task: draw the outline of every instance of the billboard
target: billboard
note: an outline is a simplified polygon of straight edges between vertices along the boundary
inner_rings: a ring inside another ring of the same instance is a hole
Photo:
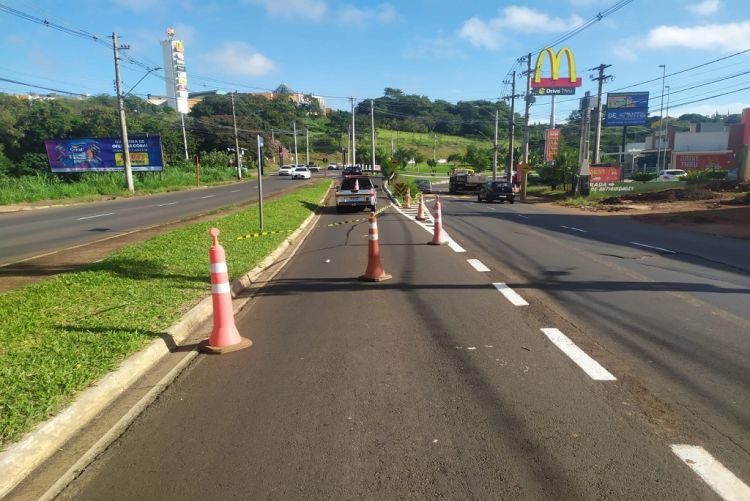
[[[674,153],[674,166],[671,168],[686,170],[729,169],[736,167],[736,158],[733,152],[715,153],[699,153],[691,152],[689,153]]]
[[[121,138],[79,138],[77,139],[53,139],[44,141],[50,167],[52,172],[56,173],[75,172],[101,172],[124,171],[124,157]],[[152,136],[138,136],[130,137],[128,141],[132,171],[163,171],[162,149],[159,135]]]
[[[621,168],[616,166],[590,166],[590,182],[595,183],[618,183],[621,179]]]
[[[559,151],[560,143],[560,129],[547,129],[545,132],[545,162],[551,162],[555,160]]]
[[[167,105],[181,113],[185,114],[189,112],[188,99],[188,88],[185,64],[184,45],[183,41],[174,39],[175,34],[174,29],[170,28],[167,30],[168,40],[161,42],[163,54],[163,65],[165,73],[166,93],[168,98]]]
[[[609,127],[616,126],[647,125],[649,97],[649,92],[627,92],[623,93],[607,93],[607,104],[605,116],[605,126]]]
[[[533,95],[575,95],[575,88],[582,86],[582,79],[577,77],[575,60],[572,51],[566,47],[560,49],[556,54],[553,48],[549,47],[541,51],[537,57],[535,70],[531,85]],[[547,55],[551,65],[550,78],[542,78],[542,69]],[[564,55],[567,59],[568,77],[560,78],[560,66]]]

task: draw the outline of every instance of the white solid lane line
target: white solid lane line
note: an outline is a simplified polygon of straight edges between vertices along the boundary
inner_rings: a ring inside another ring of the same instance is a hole
[[[209,195],[201,197],[201,199],[205,199],[214,197],[217,195]]]
[[[630,244],[646,248],[654,249],[657,250],[673,254],[675,254],[678,252],[667,249],[636,242],[631,241]]]
[[[527,306],[528,304],[521,296],[504,283],[493,283],[493,286],[507,299],[515,306]]]
[[[179,202],[169,202],[171,203],[166,203],[157,205],[157,207],[161,207],[173,205],[177,204]]]
[[[572,227],[561,225],[561,227],[567,229],[584,233],[586,233],[589,231],[573,227]]]
[[[106,213],[89,216],[88,216],[77,218],[77,220],[84,220],[101,217],[116,214],[113,212],[109,212],[111,213]]]
[[[542,328],[541,330],[550,340],[554,344],[570,358],[588,375],[595,380],[608,381],[617,380],[614,376],[577,346],[557,328]]]
[[[464,253],[467,251],[448,236],[448,247],[452,249],[454,252],[459,253]]]
[[[489,272],[490,270],[488,267],[483,264],[480,260],[476,259],[467,259],[468,262],[476,271],[481,272]]]
[[[694,471],[724,500],[750,500],[750,488],[705,450],[699,446],[675,444],[671,446],[672,451]]]

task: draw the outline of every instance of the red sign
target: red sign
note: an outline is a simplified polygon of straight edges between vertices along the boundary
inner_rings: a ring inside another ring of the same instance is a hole
[[[547,129],[545,133],[546,138],[545,157],[545,161],[550,162],[555,160],[559,151],[560,143],[560,129]]]
[[[736,159],[733,153],[730,152],[726,153],[712,153],[708,154],[692,153],[676,153],[674,169],[691,170],[722,169],[733,169],[736,165]]]
[[[590,182],[597,183],[619,182],[621,179],[621,168],[613,166],[590,166]]]

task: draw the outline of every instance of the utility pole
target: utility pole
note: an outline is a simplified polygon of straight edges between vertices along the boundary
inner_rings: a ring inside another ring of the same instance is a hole
[[[581,129],[581,135],[579,151],[579,169],[578,178],[574,187],[574,195],[588,195],[588,182],[590,175],[590,148],[591,108],[592,110],[590,93],[587,91],[584,98],[581,101],[582,120]]]
[[[662,82],[661,102],[660,111],[659,136],[658,144],[657,157],[657,175],[662,169],[660,161],[661,156],[662,136],[663,117],[664,99],[665,86],[666,66],[667,65],[663,64],[658,66],[663,69]]]
[[[355,114],[354,99],[352,96],[351,101],[351,111],[352,117],[351,136],[352,142],[351,140],[352,156],[351,161],[351,165],[356,165],[356,145],[355,136],[356,138],[355,129]]]
[[[498,149],[498,130],[499,110],[500,109],[496,108],[495,119],[494,139],[493,148],[493,163],[492,180],[496,182],[497,176],[497,171]]]
[[[123,152],[123,157],[127,188],[129,192],[134,192],[134,187],[132,173],[127,126],[124,105],[124,98],[122,92],[122,87],[120,73],[120,64],[119,49],[129,49],[129,46],[118,46],[117,34],[113,31],[113,46],[116,77],[116,89],[117,93],[119,114],[121,129],[121,136]]]
[[[271,153],[271,161],[275,163],[275,151],[274,153],[275,147],[275,137],[274,130],[272,127],[271,132],[272,139],[270,149]],[[281,163],[281,157],[279,163],[280,165]]]
[[[514,162],[514,145],[515,123],[515,114],[516,84],[516,71],[512,71],[512,86],[511,95],[504,98],[506,99],[511,98],[510,122],[509,127],[509,160],[507,174],[507,181],[512,182]]]
[[[262,148],[264,144],[262,135],[258,134],[257,137],[258,161],[258,185],[259,207],[259,217],[260,229],[262,232],[264,228],[263,205],[263,199],[262,178],[263,168],[262,164],[263,160]]]
[[[237,178],[242,179],[241,169],[242,165],[241,160],[241,153],[239,145],[238,136],[237,124],[236,119],[235,109],[234,98],[236,91],[231,94],[232,113],[233,119],[235,142],[235,150],[237,173]]]
[[[601,64],[597,67],[589,69],[589,71],[598,71],[598,76],[591,79],[598,82],[597,104],[596,117],[595,141],[594,148],[594,163],[599,164],[601,160],[600,156],[602,117],[602,113],[603,105],[602,101],[603,87],[604,82],[613,78],[611,75],[604,75],[604,69],[611,67],[611,65]]]
[[[550,129],[554,129],[556,124],[555,121],[555,95],[551,95],[551,103],[550,124]]]
[[[298,155],[297,140],[296,119],[295,119],[293,123],[294,144],[295,164],[295,166],[298,165]]]
[[[306,136],[306,164],[308,165],[310,164],[309,145],[309,129],[305,128]]]
[[[664,158],[662,162],[663,168],[665,171],[668,167],[667,155],[667,151],[669,147],[669,137],[668,133],[669,115],[670,90],[670,86],[666,86],[667,98],[666,110],[665,123],[664,133],[665,137],[664,154]]]
[[[532,99],[531,90],[531,62],[532,54],[530,53],[526,56],[527,70],[525,73],[527,77],[527,81],[525,97],[525,108],[524,121],[525,127],[524,136],[523,159],[524,164],[528,164],[529,154],[529,138],[530,140],[529,122],[530,108]]]
[[[351,149],[351,125],[347,125],[347,135],[348,143],[346,151],[346,160],[345,165],[351,165],[350,159]]]
[[[371,155],[372,169],[373,175],[375,172],[375,143],[376,139],[374,117],[374,102],[371,98],[370,102],[371,106],[371,130],[372,128],[371,137]]]

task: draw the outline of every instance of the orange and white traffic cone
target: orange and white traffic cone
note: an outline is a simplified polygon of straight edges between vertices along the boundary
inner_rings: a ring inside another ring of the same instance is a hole
[[[422,221],[426,220],[426,218],[424,214],[425,212],[424,200],[424,196],[421,192],[419,195],[419,202],[418,213],[416,217],[417,220]]]
[[[407,191],[405,199],[405,208],[411,208],[411,198],[410,191]]]
[[[380,282],[392,278],[392,276],[385,273],[381,264],[380,257],[379,241],[377,223],[377,219],[374,214],[371,214],[369,220],[368,260],[368,264],[365,274],[359,277],[359,281]]]
[[[240,336],[234,321],[231,292],[224,249],[218,242],[219,229],[211,228],[209,232],[213,240],[213,244],[209,251],[211,267],[212,298],[213,308],[213,329],[209,339],[201,344],[201,351],[220,354],[246,348],[252,345],[252,340]]]
[[[434,228],[433,237],[432,241],[428,242],[431,245],[442,245],[448,242],[446,241],[443,235],[442,228],[441,205],[438,197],[436,197],[435,209],[434,222]]]

